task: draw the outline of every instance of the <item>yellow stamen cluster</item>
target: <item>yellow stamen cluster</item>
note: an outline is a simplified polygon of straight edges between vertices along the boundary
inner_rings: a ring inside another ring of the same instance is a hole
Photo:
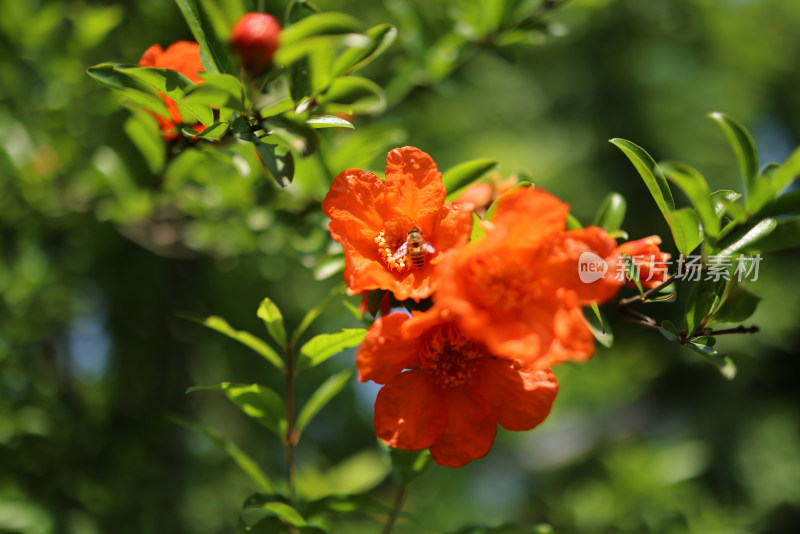
[[[389,268],[401,271],[405,270],[407,266],[405,258],[394,259],[394,254],[395,252],[387,241],[385,235],[385,231],[383,229],[374,239],[380,253],[384,258]]]

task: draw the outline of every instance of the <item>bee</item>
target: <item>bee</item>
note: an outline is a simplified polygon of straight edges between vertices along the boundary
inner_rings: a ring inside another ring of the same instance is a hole
[[[393,260],[399,260],[407,256],[409,257],[411,262],[415,268],[420,269],[424,265],[426,254],[431,254],[435,252],[435,248],[430,243],[424,239],[420,230],[416,226],[408,231],[406,242],[401,245],[393,255]]]

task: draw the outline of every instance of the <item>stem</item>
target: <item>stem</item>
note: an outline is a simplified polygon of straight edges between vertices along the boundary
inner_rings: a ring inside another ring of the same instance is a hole
[[[714,336],[718,335],[739,334],[750,334],[759,332],[759,327],[757,326],[746,327],[741,325],[735,328],[716,330],[709,330],[703,331],[696,337]]]
[[[296,436],[294,428],[295,424],[294,374],[292,352],[292,344],[290,343],[286,348],[286,414],[287,425],[285,438],[287,465],[287,475],[288,497],[290,504],[294,504],[295,498],[295,481],[296,475],[295,462],[295,454]]]
[[[400,484],[397,489],[395,495],[392,507],[392,511],[382,532],[382,534],[391,534],[392,531],[398,516],[402,509],[405,498],[407,488],[407,484]]]
[[[666,280],[657,286],[641,294],[625,299],[619,300],[619,305],[626,306],[635,302],[641,301],[645,300],[662,289],[666,287],[674,281],[677,277],[677,273],[675,273]]]

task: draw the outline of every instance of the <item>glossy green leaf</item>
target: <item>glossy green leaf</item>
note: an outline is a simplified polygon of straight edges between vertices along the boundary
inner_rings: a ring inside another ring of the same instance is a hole
[[[459,164],[443,172],[442,178],[447,190],[450,195],[457,192],[460,189],[476,181],[497,166],[498,161],[490,159],[477,159]]]
[[[296,346],[299,340],[313,322],[318,318],[331,302],[340,296],[345,293],[346,288],[343,284],[334,287],[325,299],[306,313],[298,326],[293,333],[291,339],[292,346]]]
[[[351,122],[334,115],[323,115],[310,118],[305,123],[314,128],[322,128],[339,127],[353,129],[355,128]]]
[[[335,104],[346,107],[356,113],[374,113],[383,110],[386,103],[382,89],[374,82],[365,78],[351,76],[336,79],[324,94],[320,96],[318,100],[320,105],[326,105]]]
[[[343,34],[356,33],[360,31],[361,23],[353,17],[342,13],[328,12],[330,13],[316,13],[308,16],[286,28],[281,32],[280,41],[281,48],[289,46],[302,40],[317,36],[326,35],[339,35]]]
[[[263,320],[268,332],[272,338],[280,347],[285,347],[287,342],[287,337],[282,314],[276,304],[270,298],[264,298],[260,304],[257,311],[257,317]]]
[[[800,147],[792,153],[774,174],[772,178],[772,188],[775,193],[780,193],[787,187],[792,184],[794,180],[800,173]]]
[[[310,422],[337,394],[341,392],[350,380],[354,373],[354,369],[346,369],[331,376],[317,388],[299,412],[295,425],[295,429],[299,437]]]
[[[246,102],[247,91],[241,80],[235,76],[229,74],[221,73],[202,72],[198,75],[205,81],[207,86],[215,87],[227,93],[239,101],[243,106]]]
[[[278,100],[267,106],[259,111],[258,114],[262,119],[272,116],[281,114],[294,109],[294,101],[290,98],[286,97]]]
[[[761,298],[751,293],[740,286],[732,290],[718,311],[715,315],[716,322],[736,323],[744,321],[754,313]]]
[[[196,386],[188,388],[186,393],[198,391],[221,391],[248,416],[253,418],[280,437],[284,436],[286,429],[285,409],[282,399],[276,392],[265,386],[258,384],[236,384],[228,382],[213,386]]]
[[[470,237],[470,241],[475,241],[479,239],[485,235],[485,230],[482,225],[482,220],[474,211],[471,214],[472,219],[472,223]]]
[[[592,307],[593,313],[586,312],[584,316],[587,325],[595,338],[599,343],[607,348],[613,347],[614,337],[608,322],[603,316],[596,304],[593,303]]]
[[[184,427],[185,428],[210,439],[230,456],[238,466],[251,480],[259,491],[267,493],[272,493],[273,489],[270,480],[252,459],[245,453],[233,442],[222,437],[215,431],[208,426],[192,423],[173,416],[172,421]]]
[[[119,64],[111,63],[103,63],[88,68],[87,73],[98,82],[114,90],[129,101],[162,117],[168,117],[169,115],[163,100],[156,90],[125,73],[116,69]]]
[[[305,527],[307,523],[300,513],[287,503],[276,501],[271,501],[256,503],[256,500],[251,497],[245,504],[243,512],[244,516],[246,511],[248,516],[245,520],[246,523],[253,524],[265,516],[257,512],[273,514],[283,521],[296,527]],[[254,511],[258,515],[253,515]]]
[[[742,195],[732,190],[725,189],[713,192],[710,197],[715,214],[719,220],[726,212],[728,207],[728,206],[737,201]]]
[[[379,56],[395,42],[397,35],[397,29],[393,26],[389,24],[382,24],[369,29],[364,34],[368,40],[365,46],[355,47],[350,48],[340,55],[333,64],[333,77],[337,77],[351,74],[362,68]]]
[[[575,216],[570,213],[567,214],[566,229],[569,230],[574,230],[583,228],[583,226],[580,222]]]
[[[301,347],[297,365],[297,372],[309,367],[313,367],[320,364],[343,351],[343,350],[357,346],[362,342],[366,334],[366,328],[346,328],[330,334],[321,334],[314,337],[307,342]]]
[[[774,217],[784,215],[793,215],[800,214],[800,190],[791,190],[773,199],[762,208],[754,218],[760,219],[767,217]]]
[[[271,145],[260,140],[253,132],[250,124],[245,118],[240,116],[235,119],[233,123],[233,128],[236,135],[242,139],[253,143],[266,168],[280,187],[284,188],[291,184],[295,172],[294,157],[288,147]]]
[[[313,517],[316,515],[333,513],[338,514],[348,514],[352,513],[369,514],[387,514],[391,513],[391,507],[368,495],[331,495],[308,503],[307,508],[307,517]]]
[[[704,232],[708,237],[716,238],[719,234],[719,220],[716,215],[710,190],[704,177],[695,168],[680,162],[664,162],[659,165],[667,178],[678,186],[684,193],[692,204],[703,227]]]
[[[681,254],[686,255],[699,245],[702,239],[702,234],[699,221],[694,211],[689,208],[683,208],[668,213],[666,216],[676,247]]]
[[[176,102],[182,114],[186,113],[207,126],[211,126],[214,121],[213,114],[209,105],[202,103],[194,103],[183,98],[189,90],[195,88],[195,84],[187,77],[181,73],[173,70],[150,67],[144,67],[119,65],[114,68],[144,83],[171,98]]]
[[[757,244],[757,248],[764,252],[770,253],[800,247],[800,217],[795,216],[782,218],[776,222],[776,226],[774,230],[767,235],[759,239]]]
[[[423,475],[432,465],[432,461],[429,449],[418,451],[409,451],[393,448],[389,448],[389,454],[392,462],[393,472],[402,484],[408,484]]]
[[[666,179],[661,171],[653,159],[645,150],[633,143],[624,139],[614,138],[609,141],[619,148],[627,156],[639,173],[664,217],[667,218],[668,214],[675,210],[675,206],[673,197]]]
[[[194,106],[204,105],[218,109],[225,109],[234,110],[243,113],[248,112],[247,107],[241,95],[234,95],[224,88],[208,84],[202,84],[188,90],[183,100],[184,103]],[[217,76],[223,76],[218,73]]]
[[[597,213],[592,224],[600,227],[609,232],[617,231],[622,225],[626,211],[626,202],[624,197],[618,193],[611,193],[606,196]]]
[[[211,73],[221,73],[236,74],[235,64],[231,56],[228,44],[217,35],[212,18],[204,8],[202,0],[175,0],[200,48],[205,70]]]
[[[721,355],[713,346],[696,343],[688,343],[685,346],[694,352],[702,356],[708,361],[713,364],[726,379],[731,380],[735,377],[737,370],[735,364],[731,358],[725,355]]]
[[[226,320],[217,316],[211,316],[205,319],[198,319],[187,316],[184,317],[199,323],[243,344],[259,354],[276,367],[280,369],[284,369],[284,363],[280,356],[264,341],[248,332],[236,330],[230,326]]]
[[[748,192],[752,191],[758,176],[758,158],[754,141],[743,125],[731,117],[721,112],[712,112],[707,116],[718,123],[723,130],[734,152],[740,168]]]
[[[315,280],[319,281],[327,279],[336,274],[342,272],[345,266],[344,254],[335,254],[337,255],[328,256],[319,261],[314,267],[313,271]]]
[[[732,255],[737,252],[753,245],[768,236],[777,226],[777,221],[772,218],[767,218],[750,227],[742,236],[737,235],[734,241],[717,254],[717,258],[723,259]]]

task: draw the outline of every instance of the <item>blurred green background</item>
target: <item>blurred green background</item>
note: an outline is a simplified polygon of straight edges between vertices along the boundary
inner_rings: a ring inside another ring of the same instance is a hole
[[[329,248],[320,202],[330,179],[314,161],[301,162],[295,184],[280,192],[250,153],[198,148],[171,157],[166,172],[153,172],[125,133],[130,112],[84,71],[102,60],[135,63],[148,45],[192,38],[175,4],[161,0],[122,2],[0,0],[0,533],[227,533],[235,531],[240,504],[254,488],[215,444],[170,422],[173,415],[208,424],[241,446],[277,479],[284,473],[281,443],[223,398],[212,393],[183,394],[188,386],[226,380],[281,385],[269,366],[230,340],[176,317],[177,312],[221,315],[237,328],[263,333],[254,311],[265,295],[277,302],[292,326],[338,282],[338,276],[316,282],[313,269]],[[646,148],[655,158],[687,161],[703,171],[713,188],[743,188],[730,147],[706,113],[717,109],[740,119],[753,134],[764,162],[784,160],[800,140],[800,3],[792,0],[573,0],[551,13],[516,45],[489,46],[474,1],[318,0],[321,10],[349,12],[369,25],[388,22],[399,26],[399,41],[363,73],[387,89],[389,105],[383,115],[356,117],[356,131],[325,132],[323,151],[329,172],[357,166],[381,171],[387,149],[409,143],[430,153],[442,169],[479,156],[500,160],[500,174],[523,173],[570,203],[576,216],[587,224],[606,193],[617,190],[628,198],[627,229],[632,239],[669,232],[632,165],[606,140],[623,136]],[[547,523],[558,533],[793,533],[800,527],[800,346],[797,253],[767,255],[750,290],[765,299],[751,322],[762,328],[758,335],[719,340],[738,362],[739,376],[731,383],[694,355],[677,349],[655,333],[613,320],[617,343],[584,365],[560,365],[561,392],[550,418],[539,429],[523,434],[500,431],[490,455],[459,470],[436,467],[413,485],[406,508],[419,522],[401,520],[396,533],[451,532],[466,524]],[[394,490],[371,428],[373,385],[353,382],[312,424],[298,450],[301,485],[314,494],[367,490],[388,503]],[[352,366],[352,352],[328,361],[298,384],[301,400],[334,369]],[[354,324],[349,313],[337,303],[313,326],[316,333]],[[359,516],[334,523],[334,532],[377,532],[381,518]],[[660,304],[653,314],[679,321],[680,305]],[[255,8],[256,1],[220,2],[228,14]],[[281,15],[287,2],[268,1],[266,11]]]

